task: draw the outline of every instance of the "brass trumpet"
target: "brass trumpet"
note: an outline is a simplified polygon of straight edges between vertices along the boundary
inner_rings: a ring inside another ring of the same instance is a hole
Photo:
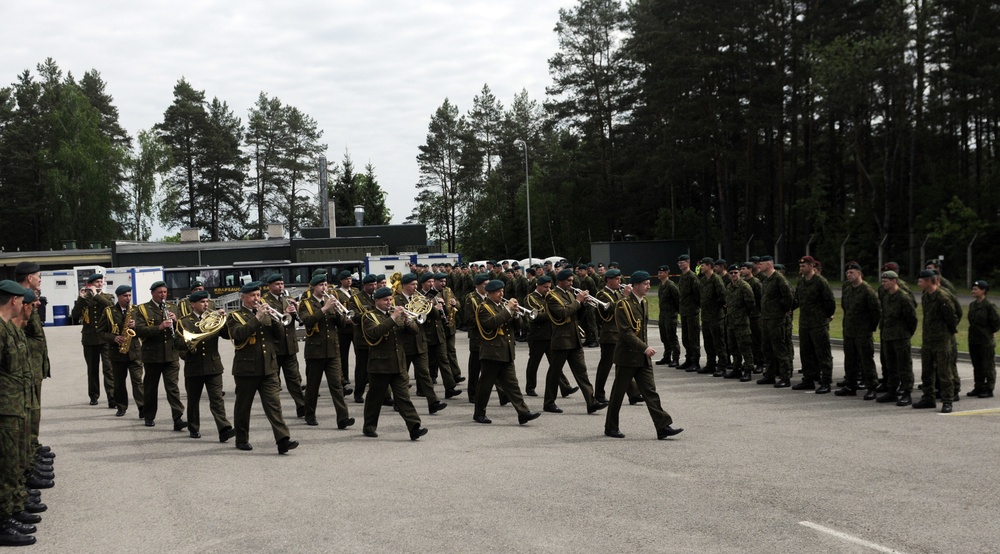
[[[528,318],[529,321],[533,321],[539,314],[538,310],[534,309],[528,308],[518,305],[518,312],[516,315],[519,317],[523,316]]]
[[[594,307],[598,307],[606,311],[610,306],[608,302],[604,302],[593,296],[588,295],[585,299],[586,303]],[[571,290],[575,296],[582,292],[586,292],[580,289],[575,287],[571,287]]]
[[[321,297],[317,297],[321,304],[325,304],[329,299],[333,299],[333,306],[342,317],[350,319],[356,314],[341,303],[335,294],[326,293]]]
[[[262,309],[273,319],[281,322],[282,325],[286,326],[291,324],[292,318],[290,314],[282,314],[264,301],[258,301],[257,305],[257,309]]]

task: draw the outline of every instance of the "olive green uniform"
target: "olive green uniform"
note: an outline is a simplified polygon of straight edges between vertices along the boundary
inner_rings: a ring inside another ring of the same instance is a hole
[[[220,435],[233,428],[227,417],[223,396],[223,378],[224,368],[218,348],[220,337],[228,339],[225,328],[221,332],[199,341],[193,350],[189,348],[180,355],[184,361],[184,376],[187,399],[187,413],[189,429],[192,434],[200,431],[200,403],[203,389],[208,397],[210,409]],[[197,326],[201,317],[192,312],[178,320],[180,325],[190,333],[203,333]]]
[[[421,421],[409,397],[408,389],[409,381],[405,349],[403,343],[404,334],[414,332],[415,322],[404,323],[401,316],[398,321],[378,309],[371,309],[361,318],[363,338],[369,349],[368,373],[370,382],[370,389],[365,398],[363,430],[365,434],[374,434],[377,430],[381,410],[386,391],[391,388],[395,406],[410,431],[420,427]]]
[[[137,309],[131,306],[123,311],[118,303],[105,309],[98,325],[102,336],[108,345],[109,353],[113,370],[114,388],[114,398],[117,408],[122,411],[127,410],[129,403],[128,389],[126,385],[126,378],[130,379],[132,388],[132,396],[138,410],[140,418],[144,418],[144,395],[143,374],[144,370],[142,362],[139,339],[135,336],[130,339],[128,350],[124,353],[120,353],[120,345],[115,342],[115,338],[124,334],[128,311],[132,310],[132,318],[136,315]]]
[[[135,329],[138,338],[142,339],[141,354],[145,372],[143,396],[144,406],[144,419],[148,422],[154,421],[158,411],[158,392],[160,380],[162,375],[165,390],[172,417],[175,422],[181,420],[184,413],[184,406],[180,399],[179,384],[179,352],[187,348],[179,331],[169,327],[163,330],[157,328],[168,316],[168,309],[151,301],[136,307],[133,313],[136,322]]]
[[[789,313],[793,303],[792,291],[785,277],[779,271],[774,271],[769,277],[765,277],[762,281],[761,311],[762,349],[765,364],[764,377],[765,382],[772,379],[790,380],[791,376],[793,353],[790,347]]]
[[[701,303],[700,286],[698,278],[692,270],[681,274],[677,284],[679,293],[679,307],[681,330],[681,338],[685,353],[685,361],[682,365],[685,369],[689,366],[697,366],[700,361],[700,336],[699,315]]]
[[[337,310],[331,309],[324,314],[322,303],[313,296],[302,302],[300,313],[306,333],[304,356],[306,364],[305,416],[309,423],[315,420],[320,386],[325,375],[336,413],[336,419],[338,423],[349,419],[349,414],[344,395],[340,362],[339,332],[338,327],[342,324],[343,318]]]
[[[113,371],[109,355],[107,343],[101,338],[98,323],[104,309],[114,304],[114,298],[109,294],[103,293],[77,298],[71,312],[71,317],[82,322],[81,337],[88,374],[88,394],[92,402],[96,402],[100,397],[100,368],[103,363],[103,371],[104,387],[110,407],[114,407],[113,380]]]
[[[546,295],[546,312],[553,326],[552,330],[550,367],[546,377],[546,384],[544,396],[545,407],[555,407],[556,391],[563,366],[568,364],[583,395],[588,408],[595,406],[594,390],[589,379],[583,351],[583,344],[578,329],[578,316],[581,305],[571,292],[556,286]]]
[[[917,327],[917,316],[915,308],[915,299],[901,288],[892,294],[884,290],[881,297],[880,340],[880,349],[884,355],[883,373],[887,392],[894,395],[897,390],[904,393],[911,393],[914,383],[914,376],[912,367],[911,338]]]
[[[836,312],[836,302],[830,285],[823,276],[816,274],[810,279],[800,278],[795,290],[793,309],[799,308],[799,353],[803,369],[803,379],[805,383],[818,383],[829,386],[832,381],[833,360],[831,350],[829,327],[831,319]]]
[[[296,331],[296,319],[301,318],[302,314],[294,314],[287,326],[283,326],[279,336],[273,342],[280,373],[279,377],[284,376],[285,385],[296,409],[297,416],[303,417],[305,413],[305,396],[302,386],[302,377],[300,372],[298,355],[299,349]],[[279,313],[284,314],[289,304],[289,299],[283,296],[277,297],[267,292],[262,294],[261,299]],[[305,299],[301,304],[306,304]]]
[[[975,385],[973,390],[977,393],[993,393],[996,379],[994,334],[1000,330],[1000,316],[995,305],[985,298],[971,303],[968,309],[969,330],[968,334],[970,355],[973,366],[974,380]]]
[[[352,319],[353,342],[355,355],[354,397],[355,403],[363,403],[365,390],[369,382],[368,370],[369,348],[363,336],[361,325],[364,314],[376,308],[372,296],[362,290],[355,293],[348,307],[354,312]]]
[[[440,401],[436,394],[430,374],[427,337],[421,326],[415,321],[411,321],[412,325],[406,327],[407,331],[403,336],[404,350],[406,354],[407,375],[410,364],[414,369],[414,378],[416,382],[417,394],[425,396],[429,407]],[[401,293],[394,295],[394,304],[400,306],[406,306],[410,299]],[[413,295],[423,295],[421,291],[416,291]]]
[[[15,324],[0,319],[0,453],[0,516],[8,516],[23,510],[26,497],[24,490],[24,478],[28,456],[29,435],[27,431],[30,426],[28,408],[30,401],[32,382],[27,361],[27,346],[25,336]]]
[[[486,409],[494,384],[498,383],[519,415],[525,415],[530,412],[522,396],[514,367],[515,349],[514,335],[518,319],[503,305],[487,300],[479,305],[476,317],[478,327],[482,340],[479,351],[481,367],[481,372],[473,417],[486,416]]]
[[[878,327],[881,311],[877,296],[869,284],[863,281],[857,286],[846,283],[843,288],[841,302],[844,313],[843,326],[845,361],[845,379],[847,388],[854,389],[857,382],[863,380],[869,390],[874,391],[878,384],[878,377],[874,363],[874,348],[873,333]]]
[[[658,290],[659,313],[658,318],[659,337],[663,346],[663,358],[675,365],[679,363],[680,349],[677,334],[678,317],[680,306],[679,291],[677,285],[668,278],[665,283],[660,283]]]
[[[51,369],[44,330],[40,315],[37,310],[33,310],[30,318],[26,326],[23,330],[27,339],[28,348],[32,371],[32,385],[33,391],[31,407],[31,443],[34,450],[40,446],[38,439],[40,428],[40,414],[42,379],[50,377]]]
[[[949,404],[956,393],[953,386],[950,366],[952,345],[957,331],[958,320],[951,300],[952,296],[942,288],[938,288],[935,292],[922,294],[921,301],[923,314],[922,329],[922,343],[920,352],[922,369],[922,388],[923,400],[934,401],[938,385],[943,401]]]
[[[276,444],[289,438],[289,432],[282,415],[277,360],[272,341],[281,335],[281,323],[273,321],[266,315],[262,321],[258,320],[254,312],[242,305],[238,310],[233,312],[227,320],[226,328],[235,348],[232,373],[235,383],[234,425],[236,432],[236,445],[248,444],[251,412],[255,396],[259,393],[263,411],[271,426]]]
[[[725,376],[732,379],[737,376],[749,376],[754,367],[754,357],[751,339],[750,316],[756,305],[752,290],[747,282],[738,278],[734,283],[731,279],[727,286],[726,309],[726,327],[729,351],[732,357],[731,361],[732,373]]]
[[[728,358],[725,340],[725,321],[726,295],[725,286],[720,276],[713,272],[711,276],[704,274],[700,278],[700,297],[701,321],[704,344],[707,359],[704,372],[718,371],[728,366]]]
[[[744,279],[750,286],[754,296],[755,302],[755,306],[750,315],[750,321],[751,339],[755,363],[757,368],[762,368],[764,364],[762,331],[761,324],[761,311],[762,285],[760,279],[753,275],[748,278]]]
[[[615,320],[616,304],[625,296],[618,291],[605,287],[598,292],[597,298],[606,304],[608,308],[598,307],[597,312],[602,325],[599,337],[601,352],[594,383],[596,398],[605,399],[605,388],[614,360],[614,352],[619,339],[619,332]],[[630,382],[628,389],[628,396],[633,403],[639,400],[640,394],[634,382]]]

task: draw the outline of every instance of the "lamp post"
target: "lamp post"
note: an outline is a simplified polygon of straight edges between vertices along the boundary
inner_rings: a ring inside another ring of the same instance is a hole
[[[526,188],[527,223],[528,245],[528,253],[529,265],[530,267],[533,263],[531,229],[530,206],[530,191],[528,175],[528,163],[526,143],[520,139],[514,140],[514,145],[521,149],[524,154],[525,178]]]

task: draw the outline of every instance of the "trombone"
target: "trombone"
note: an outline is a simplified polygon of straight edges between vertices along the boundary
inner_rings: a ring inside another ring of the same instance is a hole
[[[598,307],[605,311],[610,308],[610,304],[602,301],[595,297],[588,295],[584,301],[588,304],[594,307]],[[571,287],[571,290],[575,296],[586,291],[582,291],[581,289],[575,287]]]

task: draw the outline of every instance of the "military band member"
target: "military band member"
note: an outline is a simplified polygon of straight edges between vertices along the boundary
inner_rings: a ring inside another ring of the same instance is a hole
[[[181,355],[184,361],[184,378],[188,404],[187,410],[190,438],[201,438],[200,427],[200,403],[202,391],[207,393],[211,412],[216,424],[220,442],[225,442],[237,434],[227,418],[223,396],[223,375],[224,369],[218,349],[219,337],[229,339],[224,328],[219,332],[211,335],[199,341],[194,345],[189,343]],[[201,290],[190,294],[187,298],[190,312],[178,320],[179,326],[191,334],[199,335],[208,332],[199,326],[200,322],[213,312],[209,307],[208,291]]]
[[[601,353],[594,384],[596,400],[603,402],[608,402],[605,392],[605,387],[612,368],[615,346],[619,339],[618,329],[615,323],[615,304],[631,292],[631,286],[626,286],[623,293],[619,290],[621,285],[621,271],[616,269],[605,272],[606,286],[599,291],[597,295],[598,300],[605,302],[604,306],[598,305],[596,309],[601,326],[599,338]],[[644,400],[633,382],[628,388],[629,404],[633,405]]]
[[[740,277],[739,267],[734,264],[728,268],[728,278],[726,308],[726,328],[729,351],[731,355],[731,368],[723,378],[730,379],[739,378],[741,382],[750,382],[754,364],[753,351],[751,341],[750,316],[756,304],[750,285]]]
[[[178,302],[177,309],[177,313],[179,318],[189,315],[191,312],[189,297],[184,297]],[[192,280],[189,295],[197,292],[206,291],[204,281],[199,277]],[[213,300],[209,298],[208,303],[208,310],[213,311],[215,310],[215,305]]]
[[[406,424],[411,440],[416,440],[427,434],[427,429],[421,427],[421,421],[409,397],[408,388],[409,382],[403,336],[408,328],[415,333],[415,322],[406,322],[403,305],[392,307],[393,293],[388,287],[381,287],[374,292],[375,309],[366,312],[362,319],[362,333],[370,352],[368,370],[370,390],[365,399],[363,434],[368,437],[378,437],[377,428],[384,397],[387,389],[391,388],[395,401],[396,408]]]
[[[615,305],[615,319],[620,338],[615,348],[614,360],[616,367],[616,375],[612,386],[611,401],[606,417],[605,428],[605,435],[614,438],[624,438],[624,434],[619,431],[619,413],[626,390],[634,380],[646,402],[646,406],[657,432],[657,439],[665,439],[680,433],[684,429],[671,427],[673,418],[661,407],[660,399],[655,387],[652,369],[652,358],[656,352],[648,343],[647,329],[648,325],[648,308],[645,296],[649,289],[649,274],[644,271],[635,271],[630,280],[632,288],[628,295]]]
[[[681,338],[685,353],[685,361],[677,366],[677,369],[693,372],[700,370],[700,331],[699,316],[701,307],[700,283],[698,278],[690,267],[690,256],[685,254],[678,257],[678,268],[680,272],[680,277],[677,284],[679,292],[680,312]]]
[[[514,334],[517,320],[522,318],[516,299],[511,299],[504,303],[504,286],[501,280],[492,280],[486,284],[487,300],[479,304],[476,315],[476,324],[481,337],[480,352],[481,374],[473,418],[476,423],[488,424],[493,422],[486,416],[486,408],[495,382],[500,382],[502,390],[506,393],[518,415],[518,422],[522,425],[538,417],[539,413],[530,411],[521,394],[514,367],[515,347]]]
[[[241,306],[227,318],[226,329],[235,349],[232,373],[235,381],[236,395],[234,410],[234,424],[236,431],[236,448],[245,451],[253,450],[249,440],[249,426],[254,397],[259,393],[262,407],[272,429],[279,455],[299,447],[299,442],[290,439],[288,429],[283,419],[280,400],[277,359],[271,342],[281,334],[281,323],[273,321],[266,310],[261,308],[260,289],[262,282],[251,282],[240,288]]]
[[[429,371],[427,338],[422,328],[416,321],[412,320],[413,326],[407,326],[408,332],[404,333],[403,338],[404,350],[406,354],[406,366],[408,375],[408,368],[412,365],[414,369],[414,376],[417,383],[417,394],[426,396],[429,412],[433,414],[447,407],[446,403],[440,401],[434,390]],[[420,294],[417,290],[419,277],[413,273],[408,273],[401,277],[400,293],[394,295],[393,301],[396,306],[407,306],[411,298],[416,294]]]
[[[158,408],[158,391],[161,376],[171,412],[175,431],[183,431],[189,424],[183,419],[184,406],[180,399],[179,384],[179,353],[187,348],[179,331],[176,327],[176,314],[170,310],[166,302],[168,291],[166,284],[162,281],[157,281],[150,286],[151,300],[136,307],[134,314],[136,335],[142,342],[141,350],[143,366],[145,371],[143,396],[145,426],[154,427]]]
[[[553,326],[551,344],[551,364],[547,374],[543,409],[548,412],[562,413],[561,409],[555,404],[556,394],[560,374],[564,365],[568,364],[585,399],[588,413],[593,413],[607,407],[607,403],[596,400],[592,386],[587,373],[587,368],[583,350],[583,343],[577,318],[582,302],[586,302],[589,295],[587,291],[582,290],[574,296],[570,290],[573,286],[573,270],[564,268],[557,275],[557,286],[546,295],[546,312]]]
[[[262,295],[262,300],[279,313],[289,314],[290,318],[288,325],[281,325],[273,344],[278,365],[280,370],[279,379],[283,375],[286,386],[295,406],[297,417],[301,418],[305,417],[306,407],[298,356],[299,349],[296,331],[296,323],[300,318],[297,309],[297,303],[287,295],[283,278],[280,273],[269,276],[267,280],[268,292]]]
[[[474,319],[478,309],[479,304],[486,300],[485,284],[491,279],[487,273],[480,273],[474,276],[473,285],[473,290],[467,295],[463,304],[465,311],[465,325],[468,331],[469,347],[468,372],[468,395],[470,403],[475,403],[478,384],[481,368],[479,354],[481,339]]]
[[[316,276],[310,282],[311,296],[303,301],[299,311],[306,333],[304,352],[306,363],[305,419],[309,426],[317,426],[316,411],[320,386],[325,375],[335,408],[338,428],[344,429],[354,424],[354,419],[350,418],[341,380],[342,373],[340,369],[340,350],[338,342],[338,327],[342,326],[345,318],[342,312],[343,307],[338,308],[338,301],[335,295],[328,295],[326,276]]]
[[[659,336],[663,347],[663,357],[654,364],[658,365],[666,365],[670,367],[675,367],[679,364],[680,348],[677,335],[677,329],[679,309],[679,291],[676,284],[670,280],[669,265],[664,264],[659,267],[657,274],[659,280],[658,295],[659,308],[658,321]]]
[[[585,336],[584,347],[591,348],[595,348],[599,347],[598,337],[599,331],[596,315],[596,308],[587,304],[582,304],[577,315],[577,320],[585,332]],[[592,297],[596,297],[598,291],[595,281],[589,277],[586,264],[578,264],[576,268],[576,275],[574,281],[574,286],[585,291]]]
[[[552,286],[552,278],[545,274],[535,279],[535,289],[525,299],[525,307],[537,311],[537,316],[529,322],[528,342],[529,346],[529,357],[527,365],[525,394],[529,396],[536,396],[537,375],[542,356],[551,366],[551,347],[552,325],[546,313],[546,297]],[[578,391],[579,387],[573,387],[563,372],[560,372],[559,385],[562,397],[566,397]]]
[[[349,365],[349,360],[353,335],[353,322],[345,317],[343,324],[338,327],[338,339],[340,358],[340,364],[345,397],[353,393],[353,388],[346,386],[351,383]],[[343,269],[337,276],[339,286],[333,290],[332,294],[336,295],[339,302],[346,307],[353,296],[354,290],[351,286],[353,279],[351,273]]]
[[[445,273],[439,273],[435,275],[434,288],[444,300],[445,317],[442,322],[444,328],[446,340],[446,347],[448,358],[447,364],[451,370],[453,379],[456,384],[467,380],[462,375],[457,356],[456,338],[457,330],[456,325],[461,308],[461,304],[452,289],[447,286]]]
[[[435,279],[435,274],[428,272],[418,278],[421,289],[414,294],[422,294],[428,298],[434,306],[426,316],[421,328],[427,343],[427,354],[429,374],[432,378],[432,382],[440,374],[445,387],[445,399],[460,395],[461,391],[456,388],[456,383],[450,365],[447,348],[447,338],[445,332],[446,313],[443,298],[433,286]],[[426,394],[426,391],[417,390],[419,394]]]
[[[32,412],[32,443],[35,450],[41,454],[49,453],[52,449],[39,443],[41,394],[42,380],[51,377],[51,369],[43,324],[37,306],[24,330],[28,342],[29,354],[41,364],[33,364],[34,378],[34,398],[38,405],[38,409]],[[40,267],[35,262],[20,262],[15,267],[15,278],[21,287],[34,292],[36,298],[41,299],[41,274]]]
[[[836,303],[832,289],[826,279],[815,272],[815,260],[810,256],[803,256],[799,261],[800,279],[794,291],[793,310],[799,308],[799,334],[800,356],[803,367],[803,381],[791,387],[794,390],[815,390],[815,394],[825,394],[831,391],[833,360],[831,350],[829,330],[830,322],[836,310]]]
[[[876,398],[876,402],[881,403],[896,402],[897,406],[912,405],[911,393],[914,383],[914,376],[912,368],[911,339],[918,325],[914,297],[901,288],[897,272],[889,270],[881,274],[881,317],[879,322],[880,334],[880,349],[884,354],[883,374],[885,378],[886,393]]]
[[[362,334],[361,322],[365,313],[375,308],[373,294],[376,289],[376,275],[368,274],[362,280],[362,288],[354,294],[348,307],[353,311],[351,328],[353,333],[352,342],[354,346],[355,357],[354,396],[355,403],[363,403],[365,391],[369,383],[369,379],[367,370],[369,354],[369,348]]]
[[[132,287],[128,285],[120,285],[115,291],[117,302],[103,311],[98,325],[102,336],[109,346],[109,355],[112,363],[114,382],[115,401],[117,408],[116,417],[122,417],[126,414],[129,404],[129,397],[125,379],[131,380],[132,394],[140,419],[145,419],[144,402],[143,367],[139,340],[135,334],[136,319],[136,310],[132,305]],[[126,352],[121,352],[122,346],[127,340],[128,344]]]
[[[97,326],[101,312],[115,302],[112,296],[103,292],[104,282],[104,274],[96,273],[87,278],[86,287],[81,290],[71,312],[71,317],[82,322],[81,336],[88,375],[88,392],[90,399],[90,405],[97,405],[100,397],[100,386],[101,364],[103,364],[104,387],[106,392],[109,408],[115,408],[112,369],[109,356],[107,343],[101,339]]]

